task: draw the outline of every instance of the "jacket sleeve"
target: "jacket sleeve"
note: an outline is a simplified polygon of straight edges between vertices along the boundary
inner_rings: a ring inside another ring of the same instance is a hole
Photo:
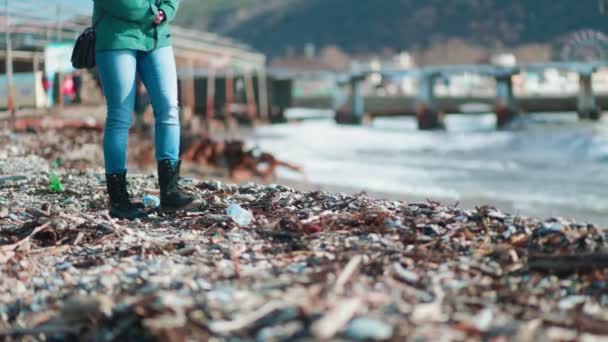
[[[96,0],[95,4],[105,12],[111,16],[120,20],[138,23],[151,23],[155,19],[156,7],[145,0]]]
[[[168,22],[172,21],[174,19],[177,12],[179,6],[180,0],[162,0],[158,8],[164,12],[165,14],[165,21]]]

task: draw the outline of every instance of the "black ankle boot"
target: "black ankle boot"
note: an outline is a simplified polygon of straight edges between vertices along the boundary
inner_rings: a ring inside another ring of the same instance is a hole
[[[131,203],[129,194],[127,190],[126,173],[125,171],[124,173],[106,174],[107,189],[110,199],[110,204],[109,213],[112,218],[123,219],[133,220],[147,216],[142,207],[139,207]]]
[[[161,212],[168,213],[189,209],[196,206],[195,198],[179,189],[178,182],[180,175],[180,171],[181,161],[177,161],[174,166],[170,160],[163,160],[158,162],[158,172],[161,200]]]

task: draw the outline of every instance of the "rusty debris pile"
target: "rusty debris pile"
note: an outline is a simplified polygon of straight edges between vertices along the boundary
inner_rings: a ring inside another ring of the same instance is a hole
[[[200,208],[173,216],[152,215],[147,219],[132,222],[111,220],[106,214],[103,174],[94,170],[57,168],[66,191],[49,191],[48,160],[36,155],[17,137],[5,134],[0,138],[0,340],[75,340],[108,341],[142,340],[175,341],[195,340],[268,341],[306,340],[525,341],[599,341],[608,338],[608,259],[605,231],[596,226],[555,219],[545,221],[511,216],[488,206],[467,210],[433,203],[408,203],[373,199],[363,194],[303,193],[278,185],[230,185],[215,181],[183,180],[184,187],[202,200]],[[226,213],[227,205],[237,203],[254,213],[253,223],[240,228]],[[135,199],[155,190],[156,182],[153,176],[136,176],[129,179]]]
[[[276,177],[277,169],[283,168],[302,173],[302,168],[289,162],[278,159],[271,154],[256,148],[248,148],[244,141],[239,139],[226,140],[214,138],[207,134],[184,131],[182,135],[180,156],[183,161],[193,166],[188,169],[200,174],[214,173],[223,178],[229,178],[239,182],[257,179],[268,181]],[[28,150],[48,160],[56,160],[69,163],[66,167],[84,170],[93,166],[101,167],[103,158],[101,147],[103,139],[103,124],[94,120],[78,120],[38,118],[17,120],[14,130],[23,134],[20,138],[21,144],[26,146]],[[154,145],[152,127],[132,130],[128,153],[129,164],[141,170],[155,169]],[[16,137],[8,132],[3,136],[4,140]]]

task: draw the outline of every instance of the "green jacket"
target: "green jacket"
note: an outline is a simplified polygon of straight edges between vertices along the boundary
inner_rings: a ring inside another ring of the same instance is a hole
[[[96,50],[105,50],[128,49],[144,51],[149,51],[171,45],[171,36],[168,23],[172,21],[178,9],[180,0],[94,0],[93,23],[98,23],[96,27]],[[165,21],[158,25],[153,23],[159,10],[165,12]]]

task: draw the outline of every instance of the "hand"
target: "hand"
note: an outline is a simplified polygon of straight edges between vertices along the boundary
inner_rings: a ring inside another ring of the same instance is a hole
[[[158,25],[164,21],[165,19],[165,13],[161,10],[160,9],[154,21],[154,24]]]

